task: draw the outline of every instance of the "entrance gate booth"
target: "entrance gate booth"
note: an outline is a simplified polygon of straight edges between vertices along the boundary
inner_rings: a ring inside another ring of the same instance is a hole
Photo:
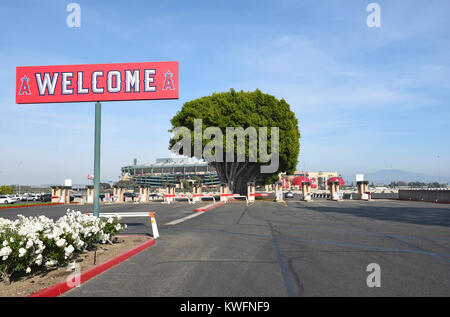
[[[330,181],[332,182],[328,182],[328,183],[330,190],[330,200],[334,200],[337,201],[341,200],[341,199],[338,192],[339,190],[339,182],[337,181]]]
[[[94,201],[94,186],[89,185],[87,186],[86,187],[86,203],[93,203]]]
[[[329,185],[330,191],[330,200],[338,201],[342,200],[342,196],[340,194],[340,186],[342,186],[345,184],[342,178],[338,177],[331,177],[327,182],[328,187]]]
[[[227,185],[228,184],[223,183],[221,184],[220,185],[219,191],[220,195],[220,200],[223,202],[227,202],[228,198],[228,197],[232,197],[234,195],[229,193],[229,189]]]
[[[118,203],[123,203],[124,201],[124,195],[123,188],[122,188],[118,186],[114,186],[113,189],[113,202]]]
[[[358,195],[360,200],[370,200],[370,193],[368,189],[368,181],[358,181],[357,183],[358,191]]]
[[[302,200],[305,201],[310,201],[311,199],[311,182],[309,178],[305,176],[298,176],[293,179],[292,184],[294,186],[301,186],[302,192]]]
[[[149,188],[145,186],[141,185],[139,189],[139,194],[140,198],[139,201],[145,203],[149,201]]]
[[[302,183],[302,192],[303,196],[302,200],[305,201],[310,201],[311,199],[311,182],[307,181],[303,182]]]
[[[249,202],[254,202],[255,200],[255,191],[256,187],[254,182],[249,182],[247,185],[247,198]]]
[[[203,197],[202,192],[202,188],[199,184],[195,183],[193,187],[193,201],[194,203],[201,200],[201,197]]]
[[[70,195],[72,187],[70,186],[51,186],[52,202],[53,203],[59,203],[70,204]]]
[[[173,185],[169,184],[166,186],[164,197],[164,202],[169,204],[173,202],[174,202],[175,198],[175,188]]]
[[[283,183],[279,181],[278,180],[275,184],[275,193],[276,201],[284,201],[283,196],[283,192],[282,187],[283,189]]]
[[[202,194],[202,186],[199,184],[195,184],[193,187],[192,203],[194,203],[198,202],[202,200],[202,198],[207,197],[212,198],[215,204],[215,200],[214,195],[206,194]]]

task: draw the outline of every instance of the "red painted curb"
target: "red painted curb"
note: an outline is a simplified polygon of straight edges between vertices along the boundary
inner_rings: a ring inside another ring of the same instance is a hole
[[[218,202],[214,204],[213,204],[208,207],[194,209],[194,211],[198,212],[202,212],[210,210],[215,208],[225,203],[223,202]]]
[[[60,205],[65,203],[51,203],[49,204],[34,204],[18,206],[10,206],[0,207],[0,209],[19,208],[23,208],[37,206],[45,206]]]
[[[52,203],[48,204],[32,204],[28,205],[14,206],[6,206],[0,207],[0,209],[20,208],[26,207],[41,206],[45,206],[60,205],[64,205],[64,203]],[[80,204],[77,202],[70,202],[70,204]]]
[[[156,240],[150,237],[148,241],[132,249],[125,252],[120,255],[101,264],[91,269],[80,274],[80,284],[81,284],[120,263],[155,244]],[[63,281],[41,290],[30,295],[27,297],[57,297],[75,287],[76,286],[71,287],[67,285],[66,281]]]

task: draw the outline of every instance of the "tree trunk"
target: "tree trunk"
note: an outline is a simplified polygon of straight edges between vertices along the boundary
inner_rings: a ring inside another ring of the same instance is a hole
[[[215,168],[221,181],[222,182],[227,184],[231,192],[237,194],[243,195],[247,195],[247,183],[256,181],[260,175],[260,164],[256,163],[242,162],[234,162],[230,163],[224,162],[212,162],[212,164]]]

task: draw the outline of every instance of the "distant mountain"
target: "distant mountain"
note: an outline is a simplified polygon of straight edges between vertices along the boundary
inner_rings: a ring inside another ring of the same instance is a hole
[[[403,181],[407,183],[410,182],[416,182],[414,181],[429,183],[438,181],[438,177],[436,176],[417,173],[407,171],[399,170],[380,170],[373,173],[364,173],[364,179],[379,185],[388,184],[394,181]],[[445,177],[441,177],[440,182],[448,183],[448,179]]]

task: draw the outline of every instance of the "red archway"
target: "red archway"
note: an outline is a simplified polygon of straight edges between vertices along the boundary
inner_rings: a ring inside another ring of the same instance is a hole
[[[339,186],[344,186],[345,184],[344,180],[340,177],[332,177],[326,181],[329,186],[331,182],[339,182]]]
[[[292,185],[295,186],[300,186],[304,183],[307,182],[311,182],[309,178],[305,176],[297,176],[296,178],[295,176],[292,182]]]

